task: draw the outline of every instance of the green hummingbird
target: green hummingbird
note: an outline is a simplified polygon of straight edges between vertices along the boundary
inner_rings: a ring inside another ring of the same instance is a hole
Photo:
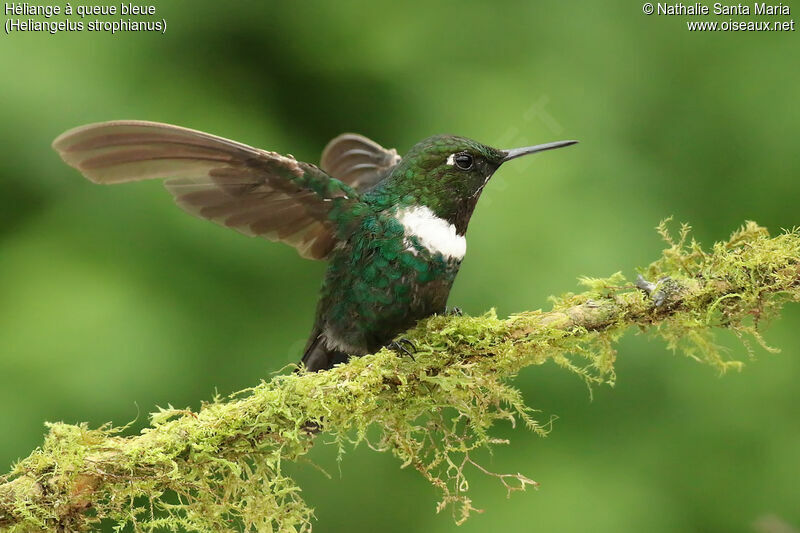
[[[432,136],[415,144],[403,158],[362,135],[347,133],[334,138],[324,149],[318,166],[203,132],[166,124],[141,121],[113,121],[82,126],[63,133],[52,144],[63,160],[95,183],[110,184],[166,177],[165,186],[183,210],[247,234],[290,244],[305,258],[328,261],[313,328],[301,361],[308,371],[325,370],[348,359],[376,351],[383,346],[404,347],[391,341],[421,318],[446,311],[447,298],[466,251],[465,232],[483,188],[500,165],[518,157],[573,144],[578,141],[563,141],[507,150],[496,149],[464,137],[445,135]]]

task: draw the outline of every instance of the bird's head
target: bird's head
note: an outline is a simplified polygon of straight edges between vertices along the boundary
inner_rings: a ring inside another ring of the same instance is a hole
[[[497,149],[467,138],[449,135],[437,135],[420,141],[404,156],[385,183],[384,191],[392,196],[392,201],[404,205],[423,205],[429,208],[438,216],[455,224],[460,235],[466,231],[466,226],[481,192],[494,173],[503,163],[522,156],[574,144],[578,141],[563,141],[507,150]]]

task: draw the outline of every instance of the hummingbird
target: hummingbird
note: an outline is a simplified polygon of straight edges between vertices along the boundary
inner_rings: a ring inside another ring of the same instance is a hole
[[[466,232],[472,214],[487,183],[500,165],[520,157],[577,143],[570,140],[512,149],[497,149],[458,135],[436,135],[416,143],[404,157],[359,134],[346,133],[333,138],[323,150],[319,166],[207,133],[168,124],[143,121],[110,121],[73,128],[56,138],[52,145],[65,162],[96,184],[112,184],[151,179],[165,179],[165,186],[183,210],[246,234],[292,245],[303,258],[327,261],[314,324],[300,363],[309,371],[320,371],[387,346],[406,349],[393,339],[425,317],[446,312],[447,299],[466,252]]]

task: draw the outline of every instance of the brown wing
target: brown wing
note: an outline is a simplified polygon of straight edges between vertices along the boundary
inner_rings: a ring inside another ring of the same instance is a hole
[[[179,206],[191,213],[247,234],[290,244],[304,257],[324,260],[337,242],[334,224],[328,217],[330,210],[342,202],[358,202],[357,192],[314,166],[294,159],[202,132],[171,125],[140,121],[114,121],[83,126],[66,132],[54,141],[53,146],[65,161],[95,183],[110,184],[149,179],[168,178],[165,184]]]
[[[361,192],[371,187],[388,175],[391,170],[401,159],[396,150],[384,148],[375,142],[361,135],[350,133],[344,133],[332,139],[324,149],[321,157],[320,168],[332,176]]]

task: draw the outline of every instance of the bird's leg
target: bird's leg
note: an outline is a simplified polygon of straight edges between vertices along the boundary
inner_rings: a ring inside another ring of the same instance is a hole
[[[464,315],[463,310],[459,307],[454,306],[452,307],[446,307],[444,312],[445,316],[453,316],[460,317]]]
[[[660,307],[665,303],[667,295],[660,285],[664,282],[669,280],[669,278],[663,278],[654,283],[647,280],[640,274],[639,274],[636,281],[635,286],[647,294],[652,300],[656,308]]]
[[[393,341],[386,345],[387,348],[409,357],[415,361],[413,354],[416,351],[416,347],[412,341],[408,339],[403,337]]]

